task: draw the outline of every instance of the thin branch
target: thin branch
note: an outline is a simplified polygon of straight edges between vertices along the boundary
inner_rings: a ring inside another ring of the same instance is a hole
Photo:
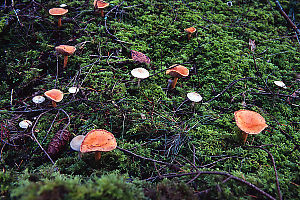
[[[177,166],[177,165],[165,162],[156,160],[154,159],[149,158],[138,155],[128,150],[122,148],[118,146],[115,148],[119,149],[119,150],[131,155],[139,158],[145,160],[161,164],[166,165],[171,168],[173,168],[177,170],[180,170],[179,166]]]
[[[261,146],[244,146],[247,147],[258,148],[262,150],[263,150],[268,153],[268,154],[271,158],[272,164],[273,164],[273,168],[275,172],[276,181],[277,191],[279,199],[280,200],[282,200],[283,199],[282,194],[280,188],[278,177],[278,173],[277,172],[275,163],[273,155],[266,149],[265,149]],[[274,145],[269,145],[272,146]]]
[[[275,1],[275,2],[281,14],[286,20],[289,24],[296,32],[298,34],[300,34],[300,32],[298,28],[297,27],[293,22],[288,16],[283,9],[278,0]]]
[[[232,82],[220,93],[211,99],[203,103],[208,103],[214,100],[226,92],[227,90],[238,82],[244,80],[254,79],[252,78],[254,77],[247,77],[243,78],[236,80]]]
[[[186,176],[191,176],[199,174],[201,175],[204,174],[210,174],[226,176],[229,178],[245,184],[249,187],[253,189],[263,195],[269,199],[273,200],[277,200],[269,194],[265,192],[253,184],[242,179],[232,175],[226,172],[212,171],[198,171],[194,172],[187,173],[173,174],[165,174],[160,176],[152,177],[145,180],[148,181],[156,179],[170,178]]]

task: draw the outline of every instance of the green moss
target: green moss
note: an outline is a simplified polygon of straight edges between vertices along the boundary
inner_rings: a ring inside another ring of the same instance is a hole
[[[32,175],[28,174],[23,176],[15,187],[11,192],[12,199],[23,199],[25,200],[30,199],[32,200],[37,199],[41,200],[48,199],[72,199],[76,200],[87,199],[107,199],[120,200],[125,198],[128,199],[145,199],[142,190],[137,187],[132,183],[126,182],[124,178],[116,174],[112,174],[104,175],[101,177],[92,176],[91,180],[86,181],[82,177],[78,176],[69,177],[55,172],[51,174],[44,174],[39,176],[45,177],[38,180],[33,180]]]
[[[146,179],[160,174],[181,173],[175,170],[116,150],[103,153],[100,161],[95,161],[92,154],[86,154],[79,160],[77,153],[66,147],[57,155],[55,166],[61,173],[52,173],[51,169],[46,176],[38,174],[36,179],[26,177],[26,168],[32,175],[37,169],[48,170],[50,162],[38,145],[32,138],[33,132],[46,150],[54,134],[66,126],[73,136],[86,133],[95,128],[106,129],[114,134],[120,147],[128,149],[141,156],[180,165],[182,170],[189,172],[193,169],[191,162],[205,170],[225,171],[247,180],[274,196],[277,195],[274,172],[270,158],[265,152],[257,148],[245,148],[240,140],[240,131],[235,125],[233,112],[240,109],[254,110],[264,117],[269,127],[258,135],[249,135],[245,146],[265,146],[273,155],[278,173],[279,181],[284,198],[297,200],[299,179],[297,175],[299,155],[297,144],[299,140],[299,100],[278,95],[298,95],[299,82],[296,78],[300,62],[299,43],[276,7],[274,1],[234,1],[231,8],[222,0],[210,1],[152,1],[134,0],[130,1],[112,0],[104,18],[93,13],[92,3],[84,0],[68,1],[47,1],[42,7],[38,2],[24,1],[16,4],[14,8],[19,12],[19,21],[11,5],[0,10],[0,99],[1,163],[16,173],[25,174],[19,184],[14,175],[10,180],[7,172],[1,175],[3,195],[8,198],[10,189],[14,187],[13,198],[43,199],[56,193],[55,199],[79,198],[92,198],[86,194],[93,189],[92,182],[97,184],[96,197],[131,198],[135,189],[140,193],[142,188],[151,188],[142,184],[130,184],[116,175],[104,176],[99,183],[93,176],[101,177],[106,173],[127,174],[132,179]],[[175,182],[163,182],[153,186],[154,199],[173,198],[172,193],[192,197],[192,193],[212,188],[204,199],[251,199],[247,194],[262,197],[244,185],[232,180],[222,184],[225,177],[206,175],[196,179],[190,189]],[[179,79],[175,90],[170,91],[166,89],[169,77],[163,70],[176,63],[185,65],[190,71],[190,77]],[[41,105],[35,105],[31,98],[55,87],[66,93],[56,109],[49,110],[51,102],[47,100]],[[54,47],[60,44],[76,45],[77,51],[69,59],[67,69],[62,69],[62,56],[56,56]],[[67,3],[69,11],[63,18],[63,28],[57,29],[57,19],[48,15],[48,8],[58,6],[63,3]],[[129,72],[136,67],[145,67],[153,76],[142,80],[140,88]],[[130,50],[140,51],[151,59],[151,64],[136,63],[131,59]],[[186,92],[197,91],[204,99],[193,107],[186,98]],[[36,122],[34,129],[21,130],[17,125],[23,118]],[[184,29],[193,26],[198,29],[189,41]],[[254,55],[256,59],[256,68],[252,53],[249,49],[249,39],[255,40],[256,48]],[[289,11],[292,5],[289,0],[280,1],[285,11]],[[81,87],[77,94],[67,94],[70,86]],[[287,89],[280,88],[273,84],[277,80],[281,80],[287,85]],[[253,77],[230,85],[233,81],[246,77]],[[192,177],[180,177],[181,181],[188,182]],[[108,194],[101,190],[107,185],[110,189]],[[299,13],[295,12],[295,23],[299,22]],[[256,93],[273,93],[268,96]],[[221,186],[216,189],[216,182]]]

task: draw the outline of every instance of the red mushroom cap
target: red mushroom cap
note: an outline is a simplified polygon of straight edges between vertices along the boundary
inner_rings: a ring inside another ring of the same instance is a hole
[[[191,34],[195,32],[196,30],[196,28],[192,27],[190,27],[184,30],[188,33],[192,33]]]
[[[52,100],[56,102],[60,102],[63,98],[63,92],[57,89],[52,89],[48,91],[47,91],[44,93],[46,97],[47,97]]]
[[[115,149],[117,145],[116,140],[113,134],[108,131],[101,129],[97,129],[90,131],[85,137],[81,145],[80,150],[83,153],[99,151],[110,151]]]
[[[167,70],[166,73],[167,74],[172,76],[173,77],[179,78],[186,77],[189,75],[189,70],[185,67],[184,66],[175,64],[175,65],[170,66],[174,68],[172,68]],[[174,66],[176,67],[173,67]]]
[[[56,52],[57,52],[65,56],[69,56],[73,54],[74,54],[74,53],[76,50],[75,46],[64,45],[60,45],[55,47]]]
[[[53,8],[49,10],[49,14],[55,16],[60,16],[65,15],[68,11],[68,9],[60,8]]]
[[[102,9],[110,5],[108,4],[110,3],[103,2],[105,1],[98,0],[94,0],[94,7],[97,9],[101,9],[102,7]]]
[[[238,127],[243,131],[248,134],[257,134],[264,130],[264,129],[269,126],[266,123],[264,118],[258,113],[253,111],[245,110],[241,110],[234,112],[235,120]]]

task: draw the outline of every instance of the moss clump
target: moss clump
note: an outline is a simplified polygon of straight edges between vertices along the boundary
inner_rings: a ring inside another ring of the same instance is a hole
[[[132,183],[126,182],[125,178],[121,176],[114,173],[101,176],[100,178],[95,176],[88,180],[86,180],[79,176],[70,176],[62,175],[57,172],[50,174],[38,175],[44,178],[31,178],[34,176],[27,173],[22,176],[15,187],[11,193],[11,199],[36,200],[65,200],[69,199],[76,200],[92,199],[111,200],[122,200],[124,199],[129,200],[144,199],[143,190]]]
[[[12,178],[10,173],[1,171],[0,174],[0,192],[1,198],[4,197],[6,197],[8,194],[10,187],[12,183]]]
[[[153,187],[146,188],[145,191],[145,195],[151,199],[156,200],[195,200],[197,199],[196,195],[194,195],[192,188],[188,187],[187,185],[181,182],[175,181],[171,181],[166,179],[164,180]]]

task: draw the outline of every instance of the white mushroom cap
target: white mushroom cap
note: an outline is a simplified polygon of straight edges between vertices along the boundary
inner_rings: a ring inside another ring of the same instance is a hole
[[[287,88],[284,82],[280,81],[274,81],[274,84],[285,89],[287,89]]]
[[[32,101],[37,104],[43,103],[45,100],[46,99],[42,96],[37,96],[33,97]]]
[[[75,87],[71,87],[68,89],[69,93],[72,93],[73,94],[78,92],[79,90],[79,88]]]
[[[19,125],[21,128],[26,129],[32,125],[32,122],[29,120],[24,120],[20,122]]]
[[[149,74],[148,70],[147,70],[144,68],[136,68],[131,71],[132,76],[137,77],[135,78],[143,79],[148,78],[150,74]]]
[[[188,99],[193,102],[200,102],[202,100],[202,96],[199,94],[195,92],[191,92],[187,94]]]
[[[62,4],[58,7],[64,8],[67,7],[67,4]]]
[[[85,135],[79,135],[75,137],[71,140],[70,145],[71,148],[76,151],[80,151],[80,148],[81,144],[83,141],[85,137]]]

